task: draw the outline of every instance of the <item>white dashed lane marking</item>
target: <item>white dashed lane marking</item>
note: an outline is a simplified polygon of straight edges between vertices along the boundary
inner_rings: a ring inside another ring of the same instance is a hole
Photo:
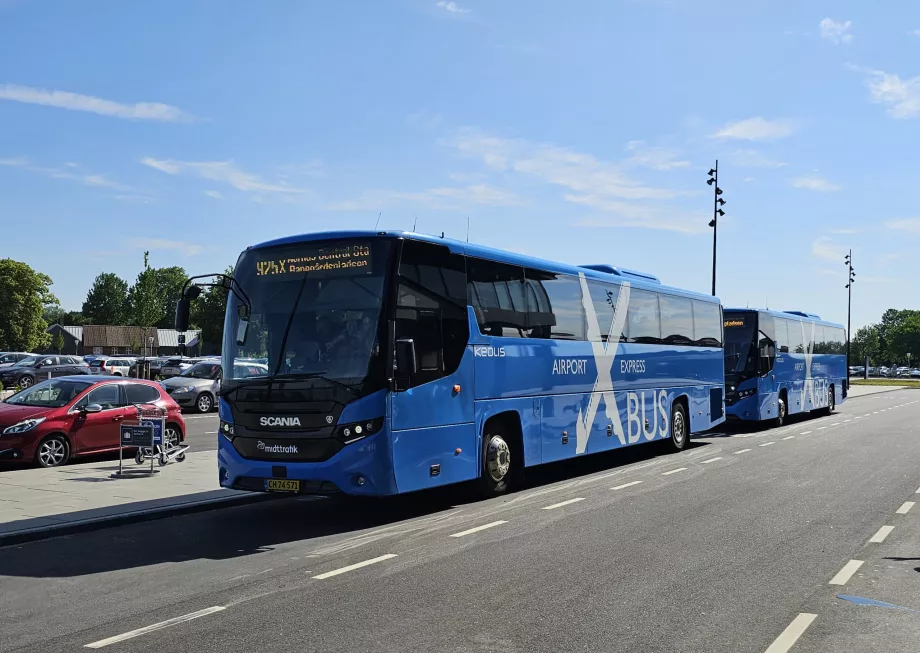
[[[758,445],[758,446],[763,447],[769,446],[775,444],[774,440],[769,442],[766,442]]]
[[[460,532],[452,534],[449,537],[457,538],[466,536],[478,532],[496,527],[506,523],[506,520],[499,520]]]
[[[701,464],[708,464],[722,459],[722,457],[717,457],[702,461],[701,460]]]
[[[688,468],[684,467],[681,467],[683,468],[679,468],[662,473],[661,475],[671,475],[680,472],[684,471]]]
[[[547,506],[546,506],[541,509],[545,510],[552,510],[578,502],[585,500],[584,496],[571,499],[561,502]]]
[[[915,503],[911,501],[907,501],[895,512],[898,514],[905,515],[914,507]]]
[[[883,543],[888,536],[894,529],[894,527],[889,525],[885,525],[880,528],[872,537],[869,541],[869,543]]]
[[[739,454],[751,451],[750,447],[745,449],[743,449],[736,452],[736,454]],[[920,489],[918,489],[918,493],[920,493]]]
[[[807,435],[812,433],[812,431],[808,430],[810,431],[805,431],[798,433],[801,435]]]
[[[386,554],[375,558],[351,565],[317,575],[313,576],[312,579],[321,580],[329,578],[352,571],[397,557],[397,554]]]
[[[174,618],[95,642],[83,646],[86,648],[96,649],[137,637],[152,632],[225,610],[225,606],[215,606]]]
[[[764,653],[787,653],[806,630],[817,617],[817,615],[808,613],[800,613],[770,646]]]
[[[643,481],[634,481],[619,485],[611,488],[611,490],[619,490],[634,486],[643,483]]]
[[[864,561],[856,560],[850,560],[831,580],[828,584],[837,585],[845,585],[855,573],[864,563]]]
[[[782,438],[784,441],[787,440],[795,439],[796,436],[795,435],[792,435]]]

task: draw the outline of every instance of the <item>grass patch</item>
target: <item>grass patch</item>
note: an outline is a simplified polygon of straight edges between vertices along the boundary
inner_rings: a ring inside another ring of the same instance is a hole
[[[915,388],[920,388],[920,380],[914,379],[895,379],[872,378],[868,379],[851,379],[850,384],[854,386],[860,385],[875,386],[903,386]]]

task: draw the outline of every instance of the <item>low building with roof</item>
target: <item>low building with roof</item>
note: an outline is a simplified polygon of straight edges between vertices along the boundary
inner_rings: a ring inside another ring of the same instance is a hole
[[[76,355],[139,356],[171,356],[179,353],[179,332],[174,329],[159,329],[151,327],[94,325],[72,326],[53,324],[45,330],[55,338],[57,334],[61,334],[64,344],[59,353]],[[187,330],[185,334],[187,355],[197,355],[200,348],[200,330]],[[44,353],[58,352],[52,343]]]

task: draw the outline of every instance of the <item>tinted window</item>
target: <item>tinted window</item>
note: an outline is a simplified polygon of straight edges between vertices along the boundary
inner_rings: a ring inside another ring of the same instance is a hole
[[[80,407],[92,404],[99,404],[105,409],[109,409],[119,407],[122,405],[121,393],[118,384],[110,383],[98,387],[93,390],[78,402],[77,406]]]
[[[774,320],[774,325],[776,333],[776,341],[777,353],[787,353],[790,351],[789,346],[788,321],[784,319],[778,318]]]
[[[529,290],[528,295],[536,298],[536,305],[532,306],[530,325],[535,329],[530,337],[536,337],[566,340],[586,340],[586,321],[583,307],[581,286],[579,278],[534,270],[527,270],[526,274]],[[544,311],[549,308],[549,313]]]
[[[662,340],[663,344],[680,345],[692,345],[694,341],[694,334],[692,304],[690,299],[659,294],[659,302]]]
[[[789,339],[789,346],[790,352],[800,354],[805,353],[803,334],[803,325],[800,321],[794,320],[787,320]]]
[[[592,302],[598,322],[601,340],[607,342],[609,332],[615,316],[616,305],[620,291],[620,284],[606,283],[596,281],[589,281],[588,284]],[[614,334],[613,342],[625,341],[625,334]],[[623,325],[625,330],[626,323],[624,318]]]
[[[469,303],[474,309],[480,329],[486,336],[525,337],[527,329],[527,300],[525,296],[523,268],[484,260],[469,258],[468,263],[468,293]]]
[[[462,255],[451,253],[447,247],[405,240],[401,259],[399,283],[397,292],[396,329],[397,338],[414,340],[419,372],[411,379],[411,385],[416,386],[452,373],[458,368],[469,339],[466,303],[466,261]]]
[[[813,353],[820,354],[830,353],[831,347],[827,342],[825,332],[831,335],[832,330],[828,328],[828,329],[820,325],[815,325],[814,329],[814,349]]]
[[[158,401],[161,397],[159,391],[155,388],[148,385],[136,383],[128,383],[123,386],[126,396],[126,400],[128,404],[135,404],[152,403]]]
[[[719,304],[693,300],[694,326],[694,337],[696,345],[704,347],[722,347],[722,317],[721,308]]]
[[[631,289],[627,318],[628,328],[627,326],[628,342],[651,344],[660,343],[661,337],[657,294],[637,289]]]

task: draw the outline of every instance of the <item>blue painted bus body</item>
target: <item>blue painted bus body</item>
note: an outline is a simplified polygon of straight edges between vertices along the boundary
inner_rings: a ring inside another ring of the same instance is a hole
[[[737,309],[725,308],[724,313],[726,340],[726,412],[729,420],[757,421],[777,420],[780,400],[784,401],[787,415],[823,410],[832,410],[847,398],[848,380],[845,350],[845,332],[842,325],[822,320],[817,316],[797,311],[787,312],[752,309]],[[757,355],[761,366],[755,370],[750,364],[746,374],[738,371],[739,365],[728,359],[735,350],[732,336],[733,324],[746,320],[756,320],[752,333],[765,318],[771,319],[774,326],[772,333],[759,333],[756,341],[744,338],[753,350],[758,347],[765,336],[772,337],[774,358],[771,364]]]
[[[254,460],[241,454],[228,437],[219,437],[218,456],[222,487],[259,490],[254,484],[242,485],[241,480],[282,478],[302,481],[305,492],[337,490],[356,495],[391,495],[475,479],[483,473],[483,437],[487,422],[497,416],[512,416],[520,425],[523,465],[527,467],[670,437],[671,404],[681,400],[688,412],[690,433],[702,432],[725,421],[723,355],[720,341],[710,346],[605,342],[589,294],[589,283],[611,283],[613,288],[639,290],[690,300],[714,310],[721,328],[721,309],[716,298],[662,286],[654,277],[603,266],[579,267],[549,262],[451,240],[400,232],[339,232],[306,235],[263,243],[247,251],[313,241],[380,238],[436,244],[464,257],[564,275],[580,285],[587,334],[584,340],[497,336],[484,334],[475,307],[466,305],[469,337],[455,370],[437,379],[403,390],[384,389],[349,403],[335,421],[340,424],[383,418],[383,427],[373,435],[343,447],[329,459],[318,462],[286,462],[282,460]],[[233,395],[219,398],[222,436],[234,424]],[[226,331],[234,326],[229,305]],[[615,330],[616,315],[610,318],[610,334]]]

